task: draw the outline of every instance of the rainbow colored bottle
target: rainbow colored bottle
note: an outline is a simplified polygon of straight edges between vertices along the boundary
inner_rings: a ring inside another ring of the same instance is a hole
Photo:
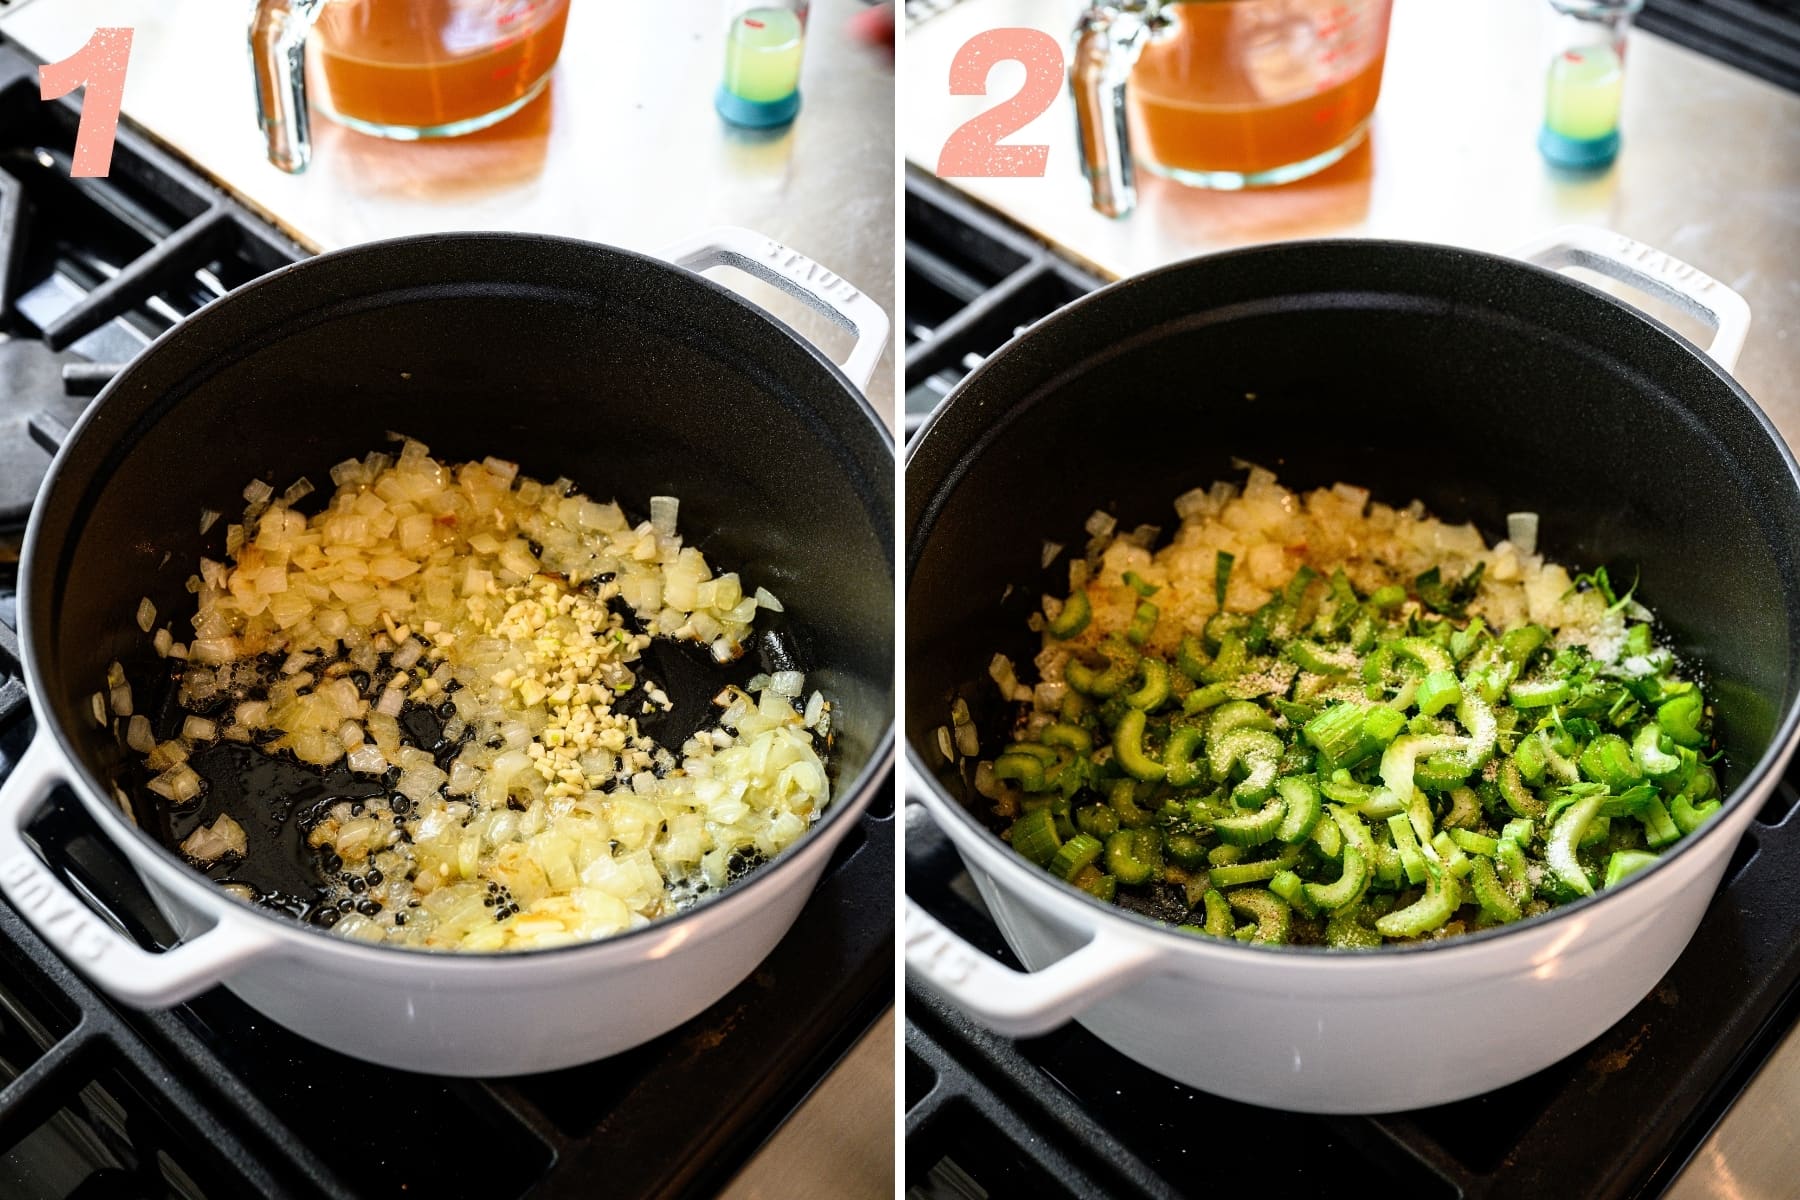
[[[1644,0],[1549,0],[1554,11],[1552,52],[1547,71],[1544,118],[1538,141],[1540,152],[1554,166],[1579,169],[1596,169],[1610,164],[1619,152],[1626,35],[1631,19]]]
[[[808,0],[738,0],[728,5],[729,21],[726,32],[724,74],[715,97],[715,108],[728,123],[751,128],[773,128],[792,122],[800,107],[799,77],[802,65]]]

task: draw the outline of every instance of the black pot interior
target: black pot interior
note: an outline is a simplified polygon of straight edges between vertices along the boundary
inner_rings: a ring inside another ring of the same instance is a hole
[[[1570,567],[1608,566],[1615,581],[1642,574],[1638,597],[1653,609],[1685,656],[1701,665],[1717,707],[1729,785],[1741,782],[1770,748],[1800,689],[1796,564],[1800,562],[1800,495],[1793,461],[1747,396],[1687,342],[1599,292],[1509,260],[1442,247],[1374,242],[1320,242],[1260,248],[1195,261],[1133,279],[1063,310],[1005,348],[955,394],[908,458],[907,735],[918,756],[976,813],[985,807],[936,747],[954,696],[966,697],[985,735],[1000,736],[1007,715],[985,670],[997,649],[1026,665],[1040,644],[1024,623],[1044,593],[1066,594],[1068,558],[1084,546],[1083,520],[1097,508],[1115,513],[1121,527],[1178,524],[1171,501],[1189,488],[1244,476],[1234,457],[1269,467],[1292,489],[1348,482],[1395,506],[1419,498],[1441,519],[1475,522],[1492,543],[1513,510],[1541,513],[1540,550]],[[1039,558],[1046,539],[1071,547],[1046,571]]]
[[[390,445],[389,430],[420,438],[444,462],[498,455],[541,481],[565,475],[595,499],[615,498],[640,517],[653,494],[679,496],[682,533],[720,570],[739,570],[748,589],[764,584],[782,600],[778,645],[836,705],[831,766],[840,798],[875,759],[892,724],[892,447],[875,416],[816,351],[725,290],[658,262],[601,246],[549,238],[465,234],[378,244],[315,260],[251,286],[192,318],[140,358],[107,392],[67,450],[37,508],[28,555],[26,630],[43,703],[97,781],[129,777],[119,739],[95,727],[88,703],[112,659],[123,661],[139,702],[163,692],[164,667],[132,618],[145,595],[183,641],[196,604],[183,585],[202,554],[222,559],[225,526],[243,510],[242,488],[254,477],[281,489],[306,475],[328,495],[332,464]],[[669,651],[676,711],[706,709],[720,677]],[[211,793],[180,827],[210,818]],[[202,537],[201,510],[227,514]],[[759,668],[754,653],[736,674]]]

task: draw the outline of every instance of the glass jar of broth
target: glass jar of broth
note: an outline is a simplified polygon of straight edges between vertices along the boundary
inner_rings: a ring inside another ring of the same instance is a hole
[[[562,45],[571,0],[291,0],[257,0],[249,36],[256,78],[259,121],[267,139],[270,162],[287,171],[302,171],[311,157],[309,104],[335,121],[369,135],[406,140],[457,136],[494,125],[529,104],[545,87]],[[307,66],[310,60],[312,91],[309,95]]]
[[[1225,189],[1278,185],[1306,177],[1338,161],[1363,138],[1380,91],[1392,0],[1104,0],[1085,10],[1077,26],[1070,78],[1078,115],[1083,167],[1093,186],[1094,207],[1109,215],[1122,215],[1134,205],[1136,166],[1192,186]]]

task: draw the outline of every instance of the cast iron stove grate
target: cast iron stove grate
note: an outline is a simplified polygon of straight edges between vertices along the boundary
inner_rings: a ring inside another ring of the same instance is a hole
[[[1636,21],[1645,29],[1795,92],[1800,90],[1800,0],[1648,0]]]
[[[122,126],[107,179],[71,179],[68,169],[80,107],[71,102],[45,104],[39,99],[36,64],[10,47],[0,45],[0,533],[21,528],[52,454],[87,401],[122,363],[183,317],[240,284],[305,256],[304,251],[145,139]]]
[[[1800,91],[1800,0],[1645,0],[1636,24],[1653,33],[1792,91]],[[954,7],[963,0],[906,0],[905,11],[909,31]]]
[[[906,1183],[911,1200],[971,1200],[978,1197],[1172,1197],[1195,1194],[1315,1197],[1356,1182],[1382,1194],[1411,1198],[1630,1197],[1654,1195],[1666,1187],[1800,1013],[1800,902],[1792,883],[1800,877],[1800,766],[1795,766],[1765,806],[1727,867],[1727,877],[1690,947],[1649,998],[1583,1052],[1511,1087],[1455,1105],[1383,1118],[1319,1118],[1232,1103],[1176,1084],[1124,1058],[1077,1025],[1018,1042],[980,1030],[928,990],[908,986],[905,1079]],[[1100,285],[1000,219],[918,172],[907,181],[907,405],[927,410],[984,356],[1067,300]],[[1017,967],[952,847],[929,820],[906,823],[907,893],[972,944]]]
[[[6,904],[0,902],[0,1196],[22,1200],[172,1197],[545,1197],[709,1195],[730,1177],[892,1001],[893,802],[890,788],[840,847],[792,933],[745,983],[701,1016],[648,1046],[586,1067],[510,1080],[447,1080],[372,1067],[311,1044],[268,1022],[221,988],[166,1012],[116,1010],[50,951]],[[35,64],[0,44],[0,630],[0,780],[16,765],[36,726],[26,701],[14,635],[17,534],[50,456],[97,387],[158,332],[233,287],[306,253],[123,123],[108,179],[70,181],[67,168],[79,109],[38,101]],[[123,860],[72,801],[53,805],[31,830],[60,872],[144,946],[163,948],[173,936]],[[499,1013],[495,1020],[530,1020],[530,1013]]]
[[[962,377],[1021,329],[1103,284],[1103,280],[1074,266],[1004,221],[910,165],[907,171],[905,215],[905,428],[913,433]]]

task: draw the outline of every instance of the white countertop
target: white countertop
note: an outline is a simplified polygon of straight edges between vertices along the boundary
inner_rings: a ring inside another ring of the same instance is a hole
[[[861,7],[855,0],[814,0],[801,83],[804,108],[792,126],[769,134],[725,127],[711,106],[723,63],[724,17],[715,0],[630,5],[579,0],[571,8],[563,54],[545,96],[502,124],[468,137],[423,143],[397,143],[354,133],[314,116],[314,164],[301,175],[287,175],[267,163],[256,120],[246,40],[249,4],[204,0],[25,0],[0,15],[0,31],[49,61],[71,54],[100,25],[130,25],[135,31],[122,111],[310,248],[321,250],[397,235],[466,228],[557,233],[650,252],[712,225],[746,225],[808,255],[894,310],[894,122],[892,57],[853,38],[848,24]],[[756,300],[840,358],[849,336],[773,288],[733,275],[720,279]],[[871,402],[893,423],[891,348],[868,388]]]
[[[802,251],[894,311],[895,199],[892,58],[849,35],[856,0],[814,0],[802,80],[804,108],[792,127],[766,135],[725,128],[710,105],[723,60],[721,8],[711,0],[635,5],[579,0],[572,6],[563,55],[546,96],[491,130],[448,142],[382,142],[314,118],[315,158],[308,172],[292,177],[267,164],[256,122],[245,38],[249,5],[211,0],[21,0],[0,15],[0,31],[48,61],[66,57],[101,24],[135,27],[123,113],[314,251],[408,233],[480,228],[555,233],[651,251],[714,224],[746,225]],[[726,1194],[736,1200],[885,1200],[892,1192],[896,1039],[892,1012],[877,1023],[734,1180]],[[848,336],[792,299],[747,277],[724,274],[720,280],[756,300],[838,358],[848,349]],[[894,357],[890,346],[867,390],[870,400],[892,426]]]
[[[1535,140],[1542,114],[1545,0],[1396,0],[1382,93],[1368,142],[1330,170],[1286,188],[1235,193],[1197,191],[1139,171],[1141,207],[1129,218],[1114,221],[1091,211],[1075,154],[1073,108],[1066,95],[1006,141],[1050,146],[1045,178],[955,179],[950,182],[1106,276],[1117,277],[1215,249],[1302,237],[1367,236],[1445,242],[1504,252],[1562,223],[1602,225],[1677,256],[1743,294],[1753,310],[1752,328],[1736,374],[1792,443],[1800,446],[1800,180],[1800,97],[1648,34],[1633,31],[1628,48],[1620,157],[1610,170],[1590,177],[1554,171],[1539,157]],[[907,161],[931,171],[950,131],[1018,88],[1023,68],[1006,62],[992,72],[989,97],[950,97],[947,87],[950,58],[976,31],[1003,26],[1039,27],[1066,43],[1073,15],[1062,0],[965,0],[908,30],[899,86],[908,99],[901,143]],[[1647,305],[1683,333],[1698,334],[1698,323]]]

